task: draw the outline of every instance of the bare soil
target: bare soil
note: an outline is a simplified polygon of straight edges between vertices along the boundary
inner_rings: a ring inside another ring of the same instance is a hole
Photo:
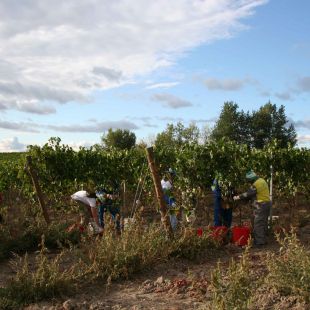
[[[88,309],[131,310],[154,309],[159,310],[210,309],[209,302],[211,293],[209,288],[211,272],[216,268],[219,261],[224,269],[228,267],[231,259],[238,260],[245,249],[232,244],[228,244],[217,250],[211,250],[203,255],[196,261],[173,259],[145,270],[129,279],[116,281],[109,284],[96,282],[87,287],[83,286],[72,296],[63,296],[59,298],[30,305],[24,308],[30,310],[42,309],[51,310]],[[295,296],[284,297],[274,292],[263,291],[257,293],[254,309],[310,309],[310,305],[300,304]],[[279,251],[279,244],[271,237],[267,246],[250,249],[250,259],[257,273],[264,274],[263,264],[268,253]],[[10,261],[0,262],[0,287],[5,286],[9,279],[14,276],[15,272]],[[299,237],[306,247],[310,248],[310,224],[307,220],[299,230]],[[245,211],[242,215],[242,221],[250,220]],[[234,218],[239,219],[239,209],[234,212]],[[29,255],[30,262],[34,260],[36,252]],[[299,209],[296,213],[301,219],[305,218],[304,214],[300,214]],[[302,211],[308,211],[308,206],[303,206]],[[277,207],[274,211],[274,215],[278,213]],[[57,253],[50,253],[51,257]],[[279,223],[281,227],[283,227],[283,223]]]
[[[171,260],[153,267],[138,274],[130,279],[117,281],[108,285],[105,283],[95,283],[88,287],[81,288],[72,296],[63,296],[60,298],[31,305],[24,308],[29,310],[42,309],[50,310],[85,309],[110,309],[121,310],[130,309],[134,310],[147,309],[166,310],[201,309],[210,309],[207,302],[210,298],[210,292],[208,288],[210,281],[210,275],[219,261],[224,269],[228,267],[229,263],[232,258],[238,260],[241,256],[244,249],[232,244],[227,244],[220,249],[207,252],[196,261],[182,260],[181,259]],[[254,309],[310,309],[310,305],[300,304],[294,296],[284,298],[273,292],[262,291],[257,297]],[[257,249],[255,248],[250,249],[250,258],[258,273],[262,265],[268,252],[275,252],[279,250],[279,246],[272,238],[265,247]],[[0,265],[1,270],[0,281],[0,286],[4,285],[7,280],[14,275],[10,262],[5,262]],[[303,235],[304,241],[309,241],[309,235]],[[34,258],[35,254],[31,254],[30,261]]]

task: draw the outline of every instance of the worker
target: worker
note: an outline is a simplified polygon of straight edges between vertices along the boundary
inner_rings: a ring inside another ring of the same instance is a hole
[[[213,191],[214,203],[214,225],[215,227],[220,226],[225,226],[228,228],[230,228],[232,221],[232,208],[230,208],[227,203],[225,208],[222,204],[223,201],[222,196],[222,192],[221,188],[217,179],[215,178],[211,187],[212,191]]]
[[[112,218],[112,219],[115,223],[115,227],[119,232],[121,228],[120,222],[119,195],[119,194],[117,190],[112,191],[108,191],[106,188],[102,187],[96,191],[97,201],[98,206],[99,204],[99,224],[103,229],[104,227],[104,216],[106,212],[109,212]]]
[[[234,196],[233,198],[235,201],[240,199],[249,200],[253,200],[254,210],[254,224],[253,229],[254,245],[260,246],[266,244],[267,240],[268,226],[268,218],[270,213],[271,203],[269,194],[269,190],[267,182],[262,178],[258,176],[253,170],[246,173],[246,180],[252,184],[249,190],[242,194]]]
[[[178,221],[177,217],[178,209],[176,206],[176,202],[175,197],[174,197],[172,192],[173,188],[173,179],[176,174],[174,170],[170,168],[169,169],[164,175],[162,180],[161,181],[161,185],[163,190],[165,202],[166,202],[168,209],[171,226],[174,231],[177,227]]]
[[[72,200],[78,203],[83,208],[84,212],[84,219],[81,219],[81,222],[84,222],[84,224],[88,225],[89,223],[91,228],[95,234],[100,233],[104,230],[103,229],[99,224],[98,214],[98,210],[96,206],[96,197],[97,199],[96,193],[89,191],[89,192],[85,190],[81,190],[71,195]]]

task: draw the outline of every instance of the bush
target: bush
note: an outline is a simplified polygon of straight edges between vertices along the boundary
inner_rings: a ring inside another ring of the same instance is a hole
[[[164,231],[159,227],[154,225],[143,229],[142,225],[135,223],[127,228],[122,234],[122,236],[115,236],[115,230],[111,227],[107,228],[101,238],[97,238],[93,243],[89,245],[84,244],[84,249],[87,253],[87,259],[85,263],[91,266],[91,272],[93,276],[111,280],[123,277],[127,278],[135,272],[151,266],[155,263],[159,262],[168,257],[169,249],[169,242],[165,235]]]
[[[286,235],[283,239],[277,238],[281,246],[279,253],[277,254],[272,253],[268,255],[267,260],[268,275],[266,282],[272,287],[276,288],[281,294],[285,295],[294,294],[301,297],[305,302],[310,302],[310,252],[301,245],[295,233],[286,234]]]
[[[203,253],[206,249],[210,249],[215,248],[217,244],[216,244],[215,240],[210,237],[210,235],[205,233],[201,236],[197,235],[196,229],[188,228],[176,235],[174,240],[171,246],[171,251],[170,256],[189,259],[197,259],[201,253]]]
[[[38,249],[38,246],[41,240],[43,235],[45,240],[45,245],[49,248],[57,248],[65,246],[67,247],[73,244],[77,244],[80,239],[80,235],[78,231],[66,232],[67,224],[51,224],[47,229],[45,224],[39,223],[35,223],[25,227],[21,233],[14,237],[11,236],[9,231],[7,227],[2,227],[0,231],[0,260],[11,257],[13,253],[18,254],[22,254],[28,251],[34,250]]]
[[[190,233],[183,231],[170,240],[161,226],[157,225],[153,225],[145,227],[140,222],[135,222],[128,227],[121,236],[115,236],[115,230],[111,227],[107,228],[101,238],[98,238],[90,244],[83,244],[81,252],[88,253],[82,259],[86,265],[92,266],[89,271],[95,278],[99,277],[111,280],[119,278],[126,278],[138,271],[146,269],[158,263],[169,259],[169,257],[196,258],[196,256],[207,248],[213,247],[213,243],[210,240],[209,236],[199,237],[194,233]]]
[[[27,254],[22,258],[15,261],[14,266],[18,271],[14,278],[10,281],[6,287],[0,289],[0,309],[11,309],[47,298],[52,298],[72,291],[75,277],[75,268],[71,268],[67,270],[63,270],[60,266],[64,252],[49,260],[43,247],[39,254],[35,259],[34,269],[30,269],[29,259]]]
[[[216,270],[211,273],[211,283],[210,288],[212,293],[211,300],[211,309],[248,309],[251,302],[251,297],[254,290],[258,285],[252,272],[251,272],[249,256],[249,250],[246,249],[239,262],[233,260],[231,261],[227,271],[223,274],[219,262]]]

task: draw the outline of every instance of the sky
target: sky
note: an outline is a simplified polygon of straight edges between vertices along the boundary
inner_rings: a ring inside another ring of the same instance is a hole
[[[139,140],[150,141],[170,123],[175,124],[180,121],[186,126],[194,122],[200,128],[213,128],[225,101],[232,101],[238,104],[240,109],[251,112],[270,101],[278,106],[283,105],[290,122],[294,124],[298,137],[298,146],[310,147],[310,35],[310,0],[159,0],[155,1],[133,0],[0,0],[0,152],[23,151],[30,145],[44,145],[52,137],[60,137],[62,142],[76,149],[99,143],[102,136],[110,128],[128,129],[134,132]]]

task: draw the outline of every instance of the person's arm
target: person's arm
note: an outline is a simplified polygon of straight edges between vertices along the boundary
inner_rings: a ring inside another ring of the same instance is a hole
[[[252,199],[256,197],[257,192],[255,187],[251,187],[248,191],[243,193],[239,195],[234,196],[233,199],[236,200],[240,200],[240,199],[244,200],[248,200]]]

